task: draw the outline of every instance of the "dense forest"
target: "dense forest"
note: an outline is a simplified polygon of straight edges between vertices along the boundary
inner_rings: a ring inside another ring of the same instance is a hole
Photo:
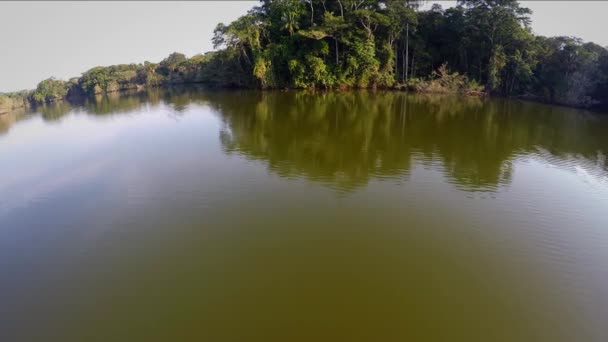
[[[14,108],[124,90],[189,83],[201,83],[216,87],[281,89],[288,88],[323,89],[376,88],[406,89],[423,92],[455,92],[519,97],[584,108],[608,109],[608,48],[573,37],[544,37],[531,34],[531,11],[514,0],[459,0],[457,6],[445,9],[436,4],[427,10],[420,9],[423,1],[405,0],[261,0],[260,4],[232,23],[217,25],[213,37],[214,51],[188,58],[181,53],[174,53],[159,63],[150,63],[96,67],[69,81],[50,79],[42,81],[35,90],[9,94],[0,94],[0,113]]]

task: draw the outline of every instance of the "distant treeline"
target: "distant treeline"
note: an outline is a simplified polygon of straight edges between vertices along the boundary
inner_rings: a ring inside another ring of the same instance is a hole
[[[209,56],[199,55],[189,59],[179,53],[174,53],[159,63],[153,63],[147,62],[140,64],[117,65],[105,67],[96,67],[82,74],[82,76],[65,81],[52,78],[40,82],[34,90],[24,91],[14,93],[0,94],[0,113],[21,107],[35,106],[65,100],[72,101],[95,95],[99,95],[121,91],[142,89],[148,87],[156,87],[164,85],[190,83],[203,83],[207,79],[202,71],[208,64]]]
[[[32,91],[0,95],[0,112],[9,108],[124,90],[183,83],[202,83],[216,87],[260,88],[270,89],[298,88],[336,89],[380,87],[432,92],[486,93],[505,96],[514,96],[583,108],[608,109],[608,49],[573,37],[545,37],[532,35],[530,27],[530,11],[514,0],[458,0],[458,6],[444,10],[439,4],[428,10],[420,10],[421,1],[403,0],[262,0],[258,6],[229,25],[219,24],[214,31],[213,41],[216,51],[188,58],[182,54],[174,53],[161,62],[93,68],[78,78],[67,81],[49,79],[42,82]]]

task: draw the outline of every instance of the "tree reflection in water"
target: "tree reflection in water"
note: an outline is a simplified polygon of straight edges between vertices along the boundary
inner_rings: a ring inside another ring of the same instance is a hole
[[[44,120],[56,121],[74,111],[100,116],[140,113],[143,107],[165,105],[173,112],[169,115],[179,118],[190,105],[203,105],[213,108],[224,124],[219,136],[225,153],[236,154],[267,163],[270,170],[283,177],[302,177],[346,191],[366,185],[372,179],[396,178],[405,180],[416,165],[441,171],[458,189],[470,191],[492,191],[511,182],[514,161],[520,158],[533,158],[574,171],[581,168],[594,175],[604,177],[608,172],[608,161],[605,156],[608,149],[608,117],[573,109],[513,100],[412,94],[386,91],[317,92],[295,91],[211,91],[193,87],[183,87],[126,94],[112,94],[87,99],[77,104],[59,103],[36,108]],[[11,113],[0,116],[0,135],[7,133],[15,121],[29,116],[22,113]]]

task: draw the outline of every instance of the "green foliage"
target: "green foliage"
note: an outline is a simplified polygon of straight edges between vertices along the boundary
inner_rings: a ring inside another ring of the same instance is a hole
[[[319,87],[330,88],[335,82],[335,81],[328,72],[327,67],[323,60],[321,58],[313,56],[306,56],[304,61],[301,61],[294,59],[289,62],[289,67],[295,88],[312,88]]]
[[[50,77],[49,79],[41,81],[31,96],[32,101],[39,104],[46,103],[50,103],[58,101],[63,99],[67,95],[69,88],[69,83],[64,81],[55,79]]]
[[[364,40],[364,41],[356,39],[352,44],[353,48],[352,50],[353,54],[347,58],[347,75],[351,75],[354,76],[356,86],[366,87],[373,83],[373,77],[378,72],[379,62],[375,57],[375,43],[371,40]]]
[[[32,91],[19,91],[21,92],[5,93],[0,93],[0,114],[8,113],[18,108],[28,107],[29,105],[31,95]]]
[[[488,86],[491,91],[493,91],[499,88],[501,84],[501,80],[500,75],[503,69],[506,65],[507,57],[502,46],[499,45],[495,47],[490,59],[488,66]]]
[[[238,57],[232,51],[226,50],[220,50],[222,51],[212,52],[206,55],[207,61],[201,64],[200,76],[204,83],[212,87],[216,87],[233,88],[231,87],[243,88],[256,87],[257,83],[253,75],[245,72],[244,71]]]
[[[274,10],[281,12],[281,20],[282,28],[286,30],[292,36],[296,30],[301,26],[299,24],[300,18],[304,12],[303,7],[303,3],[298,0],[280,0],[274,2],[275,6]]]
[[[140,82],[142,66],[142,65],[131,64],[129,65],[118,65],[106,67],[96,67],[84,73],[78,81],[78,84],[83,92],[87,94],[100,94],[118,91],[122,90],[135,89]]]
[[[162,61],[160,63],[158,69],[157,67],[157,72],[164,76],[169,76],[173,72],[178,72],[178,69],[181,64],[187,61],[187,59],[185,55],[181,53],[174,52]]]
[[[253,72],[255,77],[257,78],[263,88],[266,88],[272,85],[272,78],[271,71],[272,61],[264,56],[261,55],[256,57],[256,59]]]
[[[454,72],[449,71],[446,62],[437,69],[437,70],[433,72],[429,80],[416,80],[410,84],[410,87],[417,91],[427,93],[441,93],[448,94],[453,93],[473,95],[477,95],[483,93],[484,89],[475,81],[470,81],[467,76]]]
[[[605,48],[592,43],[584,43],[579,39],[567,37],[544,38],[540,36],[539,43],[542,53],[539,63],[533,73],[536,78],[536,82],[533,88],[533,94],[545,101],[574,106],[589,107],[600,106],[608,109],[608,94],[606,90],[606,83],[608,72],[608,53]]]
[[[535,80],[534,74],[539,54],[535,38],[528,29],[530,11],[514,0],[483,0],[459,1],[459,6],[445,11],[436,4],[430,10],[417,12],[418,1],[381,0],[371,1],[333,1],[263,0],[261,5],[229,25],[219,24],[216,29],[213,41],[216,47],[224,47],[235,64],[235,71],[244,73],[241,78],[253,77],[261,88],[286,87],[309,88],[392,87],[396,82],[408,83],[408,79],[418,76],[429,77],[442,64],[449,63],[457,74],[466,75],[479,84],[486,84],[489,91],[506,95],[515,95],[529,92]]]
[[[151,63],[146,61],[143,66],[137,69],[136,74],[136,83],[139,84],[149,86],[155,86],[161,84],[163,78],[161,74],[156,72],[158,65],[154,63]]]

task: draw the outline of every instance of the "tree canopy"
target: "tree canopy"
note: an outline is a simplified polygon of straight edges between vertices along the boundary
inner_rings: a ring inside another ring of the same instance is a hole
[[[547,38],[533,35],[531,28],[530,10],[521,6],[517,0],[459,0],[456,7],[445,9],[435,4],[428,10],[420,11],[420,1],[406,0],[339,0],[335,1],[313,0],[264,0],[247,14],[231,24],[218,24],[213,39],[215,46],[224,50],[222,57],[233,61],[250,85],[266,88],[285,88],[390,87],[432,77],[442,65],[485,86],[487,92],[500,95],[529,97],[562,104],[587,107],[605,105],[607,100],[608,52],[606,48],[574,38],[562,37]]]

